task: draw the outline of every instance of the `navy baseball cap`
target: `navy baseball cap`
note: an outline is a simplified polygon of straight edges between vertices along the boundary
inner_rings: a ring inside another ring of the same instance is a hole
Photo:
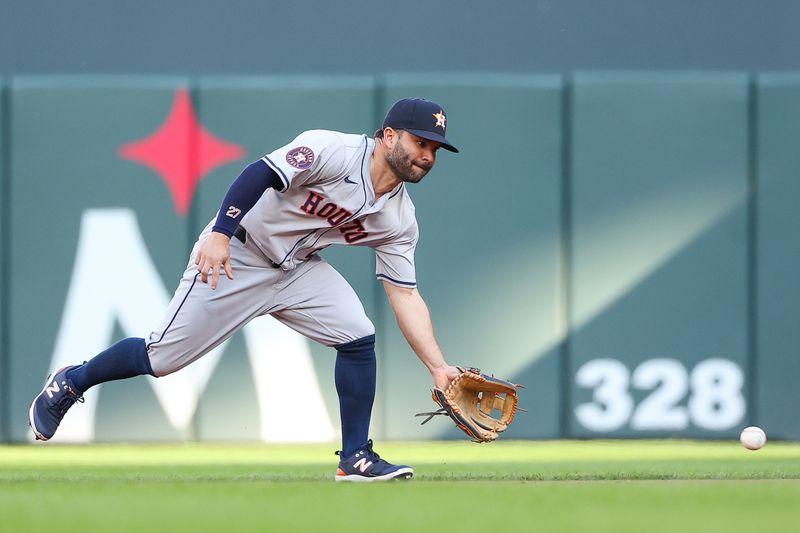
[[[395,103],[388,112],[383,122],[383,128],[389,127],[404,130],[422,138],[439,142],[444,149],[458,154],[459,150],[447,141],[445,137],[447,118],[443,108],[437,103],[421,98],[405,98]]]

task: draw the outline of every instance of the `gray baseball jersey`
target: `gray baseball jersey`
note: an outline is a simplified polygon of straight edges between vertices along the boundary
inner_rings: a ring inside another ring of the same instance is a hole
[[[370,246],[376,253],[376,274],[379,279],[405,287],[415,287],[414,251],[419,236],[414,207],[402,183],[376,200],[370,173],[370,160],[375,147],[374,140],[366,136],[319,130],[303,132],[292,142],[262,158],[283,180],[283,190],[268,189],[239,224],[248,232],[244,243],[235,237],[231,241],[231,262],[234,274],[233,281],[222,276],[215,291],[201,282],[194,262],[200,243],[210,234],[215,218],[207,225],[195,245],[181,281],[159,327],[150,334],[147,347],[155,375],[163,376],[182,368],[214,348],[257,316],[269,314],[306,336],[330,346],[355,340],[374,333],[374,329],[353,289],[335,269],[317,255],[319,251],[333,244]]]
[[[240,223],[263,252],[283,269],[289,270],[331,244],[351,244],[373,247],[376,253],[378,278],[403,286],[415,286],[414,252],[418,237],[418,229],[413,205],[402,183],[376,201],[370,174],[370,160],[375,147],[374,140],[363,135],[353,135],[321,130],[303,132],[291,143],[265,156],[263,160],[278,173],[284,184],[282,194],[268,190]]]

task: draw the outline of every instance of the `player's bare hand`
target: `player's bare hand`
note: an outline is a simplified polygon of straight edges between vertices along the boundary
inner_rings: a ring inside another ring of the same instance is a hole
[[[434,369],[431,372],[434,381],[435,387],[443,391],[446,390],[453,379],[461,373],[455,366],[445,366],[445,367]]]
[[[196,256],[195,261],[203,283],[207,283],[209,271],[211,271],[211,288],[216,289],[221,271],[224,270],[229,280],[233,278],[233,274],[230,259],[230,238],[226,235],[216,232],[211,232],[207,238],[202,242]]]

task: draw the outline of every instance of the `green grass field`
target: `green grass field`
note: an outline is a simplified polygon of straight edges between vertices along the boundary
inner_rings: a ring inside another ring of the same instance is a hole
[[[800,444],[770,443],[759,452],[748,452],[733,442],[647,441],[501,441],[484,446],[467,442],[383,443],[375,448],[388,459],[413,465],[417,473],[413,481],[373,484],[336,484],[332,478],[336,463],[332,445],[291,446],[208,444],[166,445],[0,446],[0,531],[221,531],[521,531],[662,532],[800,531]]]

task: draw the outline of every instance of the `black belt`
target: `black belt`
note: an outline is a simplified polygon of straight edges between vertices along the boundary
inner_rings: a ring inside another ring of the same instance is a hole
[[[236,229],[234,233],[234,236],[244,244],[246,243],[247,237],[247,233],[245,229],[240,225]]]
[[[246,244],[247,238],[247,232],[241,225],[237,227],[234,233],[234,237],[236,237],[242,244]],[[264,256],[267,260],[269,264],[272,268],[278,268],[281,266],[270,259],[268,257]]]

